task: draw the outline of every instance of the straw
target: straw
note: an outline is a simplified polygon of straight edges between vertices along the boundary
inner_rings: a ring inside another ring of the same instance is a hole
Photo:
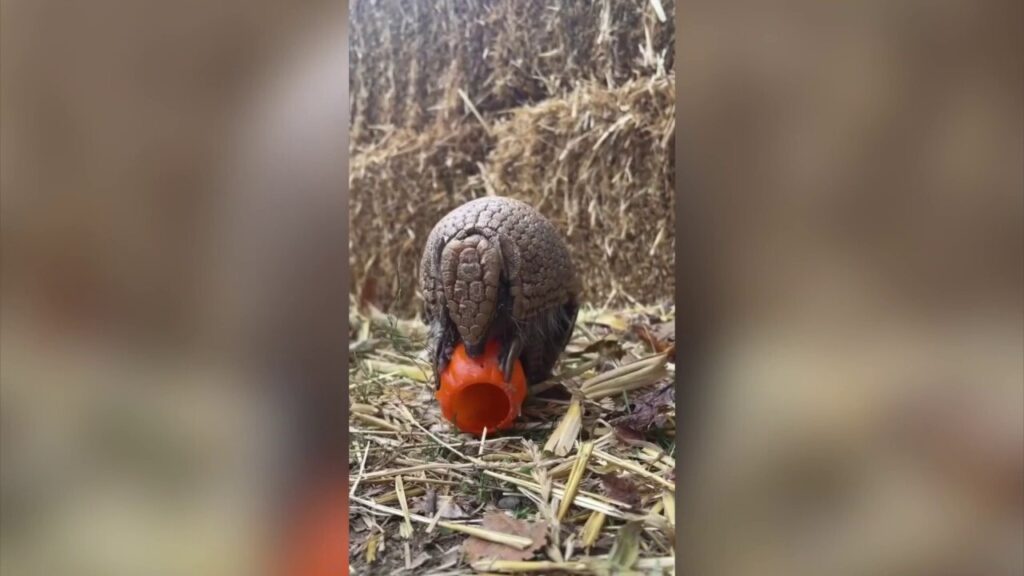
[[[532,393],[512,431],[489,431],[480,438],[461,433],[441,416],[432,388],[400,371],[387,373],[364,369],[369,360],[416,366],[426,346],[424,327],[414,321],[392,318],[371,308],[360,311],[355,303],[351,317],[353,334],[369,324],[368,344],[353,356],[350,377],[351,438],[349,483],[353,494],[350,513],[351,565],[359,573],[375,573],[415,565],[411,573],[442,573],[444,564],[460,559],[470,568],[478,559],[451,554],[434,557],[439,550],[458,550],[471,533],[518,550],[537,549],[533,557],[487,568],[494,573],[576,569],[595,574],[607,567],[608,555],[625,521],[642,523],[644,529],[638,534],[639,556],[634,571],[647,559],[672,557],[674,499],[670,473],[676,469],[669,438],[675,407],[661,406],[665,428],[651,431],[644,442],[624,444],[614,430],[616,418],[638,409],[630,404],[670,379],[675,368],[664,355],[654,354],[646,341],[632,336],[634,323],[673,324],[675,311],[669,306],[639,306],[622,309],[598,309],[585,306],[578,315],[578,327],[544,394]],[[507,528],[488,531],[480,522],[493,511],[514,516],[531,527],[539,523],[547,527],[547,545],[526,544],[534,536]],[[639,502],[622,502],[608,490],[601,477],[610,470],[636,487]],[[659,380],[631,391],[637,377],[650,381],[651,372],[664,374]],[[594,400],[586,394],[596,388],[604,397]],[[615,386],[628,392],[603,395]],[[377,419],[390,425],[382,426],[364,417]],[[417,565],[425,553],[432,558]]]

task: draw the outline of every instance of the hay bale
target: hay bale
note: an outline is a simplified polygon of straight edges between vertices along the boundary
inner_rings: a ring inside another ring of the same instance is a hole
[[[674,290],[674,163],[675,91],[673,76],[631,82],[612,91],[596,85],[585,86],[563,99],[548,99],[538,105],[517,110],[509,119],[493,127],[497,147],[488,155],[487,174],[498,194],[523,197],[554,221],[566,235],[584,282],[584,297],[600,306],[609,296],[615,304],[631,299],[649,304],[672,297]]]
[[[352,158],[350,169],[351,232],[350,262],[356,292],[370,279],[380,307],[400,314],[417,311],[416,281],[422,248],[432,227],[444,214],[467,200],[490,193],[518,198],[537,207],[564,232],[582,275],[586,299],[600,306],[610,297],[614,305],[634,299],[647,304],[672,298],[674,287],[674,78],[670,76],[634,81],[612,91],[590,83],[562,98],[515,110],[506,120],[484,127],[473,117],[448,128],[419,132],[396,130]]]
[[[660,0],[666,20],[662,21],[651,0],[605,0],[600,2],[558,3],[547,0],[443,0],[432,2],[393,0],[361,0],[351,3],[350,83],[351,135],[354,145],[378,140],[391,128],[425,129],[437,125],[449,125],[467,112],[459,90],[463,91],[484,116],[569,93],[582,82],[598,82],[613,88],[637,78],[672,70],[674,55],[674,0]]]
[[[352,292],[360,292],[364,286],[377,294],[376,304],[384,310],[406,313],[417,311],[416,296],[419,261],[427,238],[434,224],[452,208],[484,193],[475,176],[493,142],[486,131],[476,120],[419,133],[408,130],[393,131],[378,143],[353,156],[350,161],[350,267],[353,281]]]

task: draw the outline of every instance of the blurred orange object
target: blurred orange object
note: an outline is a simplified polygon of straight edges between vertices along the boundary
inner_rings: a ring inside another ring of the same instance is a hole
[[[287,542],[285,576],[348,576],[348,496],[343,477],[324,482],[302,502],[297,519],[298,523]]]
[[[441,384],[436,396],[440,404],[443,415],[462,431],[476,435],[482,435],[484,428],[491,431],[509,428],[519,415],[527,390],[524,370],[519,359],[515,363],[510,381],[506,384],[498,359],[501,344],[496,340],[491,340],[480,357],[471,359],[462,343],[458,344],[446,369],[441,375]]]

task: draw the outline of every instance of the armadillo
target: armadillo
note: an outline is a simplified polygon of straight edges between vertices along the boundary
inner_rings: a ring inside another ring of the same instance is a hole
[[[463,343],[470,357],[478,357],[493,338],[501,342],[499,363],[507,383],[517,359],[521,361],[528,384],[538,383],[550,377],[555,364],[568,343],[574,328],[579,307],[580,283],[568,248],[555,226],[530,205],[514,199],[502,197],[483,197],[466,203],[449,213],[436,224],[427,240],[422,259],[420,284],[424,301],[424,316],[431,329],[430,349],[437,384],[459,342]]]

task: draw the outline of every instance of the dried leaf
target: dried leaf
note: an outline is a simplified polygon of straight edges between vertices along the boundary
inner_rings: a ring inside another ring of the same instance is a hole
[[[649,345],[655,353],[660,353],[665,351],[674,345],[675,339],[675,329],[674,322],[660,322],[652,324],[645,322],[641,322],[631,325],[632,332]]]
[[[523,551],[512,547],[479,539],[475,537],[468,537],[463,544],[463,550],[469,563],[485,559],[502,560],[525,560],[531,558],[537,550],[543,547],[546,542],[547,528],[545,524],[540,522],[526,522],[500,512],[495,512],[486,515],[483,520],[483,527],[487,529],[525,537],[532,540],[533,544]]]
[[[647,440],[645,434],[629,426],[617,425],[613,427],[614,435],[619,442],[624,445],[643,449],[655,454],[655,459],[659,458],[664,452],[657,444]],[[655,419],[660,418],[659,414]]]
[[[608,473],[600,476],[606,495],[610,498],[629,505],[634,508],[640,507],[640,495],[638,491],[638,487],[633,482],[626,478],[612,473]]]
[[[624,444],[631,446],[646,446],[649,444],[645,439],[643,434],[630,427],[621,425],[616,425],[613,430],[615,437]]]
[[[669,411],[674,408],[674,388],[672,380],[649,392],[639,396],[631,402],[634,408],[632,413],[612,420],[613,425],[642,432],[654,426],[660,427],[665,425],[666,417],[662,410]]]

